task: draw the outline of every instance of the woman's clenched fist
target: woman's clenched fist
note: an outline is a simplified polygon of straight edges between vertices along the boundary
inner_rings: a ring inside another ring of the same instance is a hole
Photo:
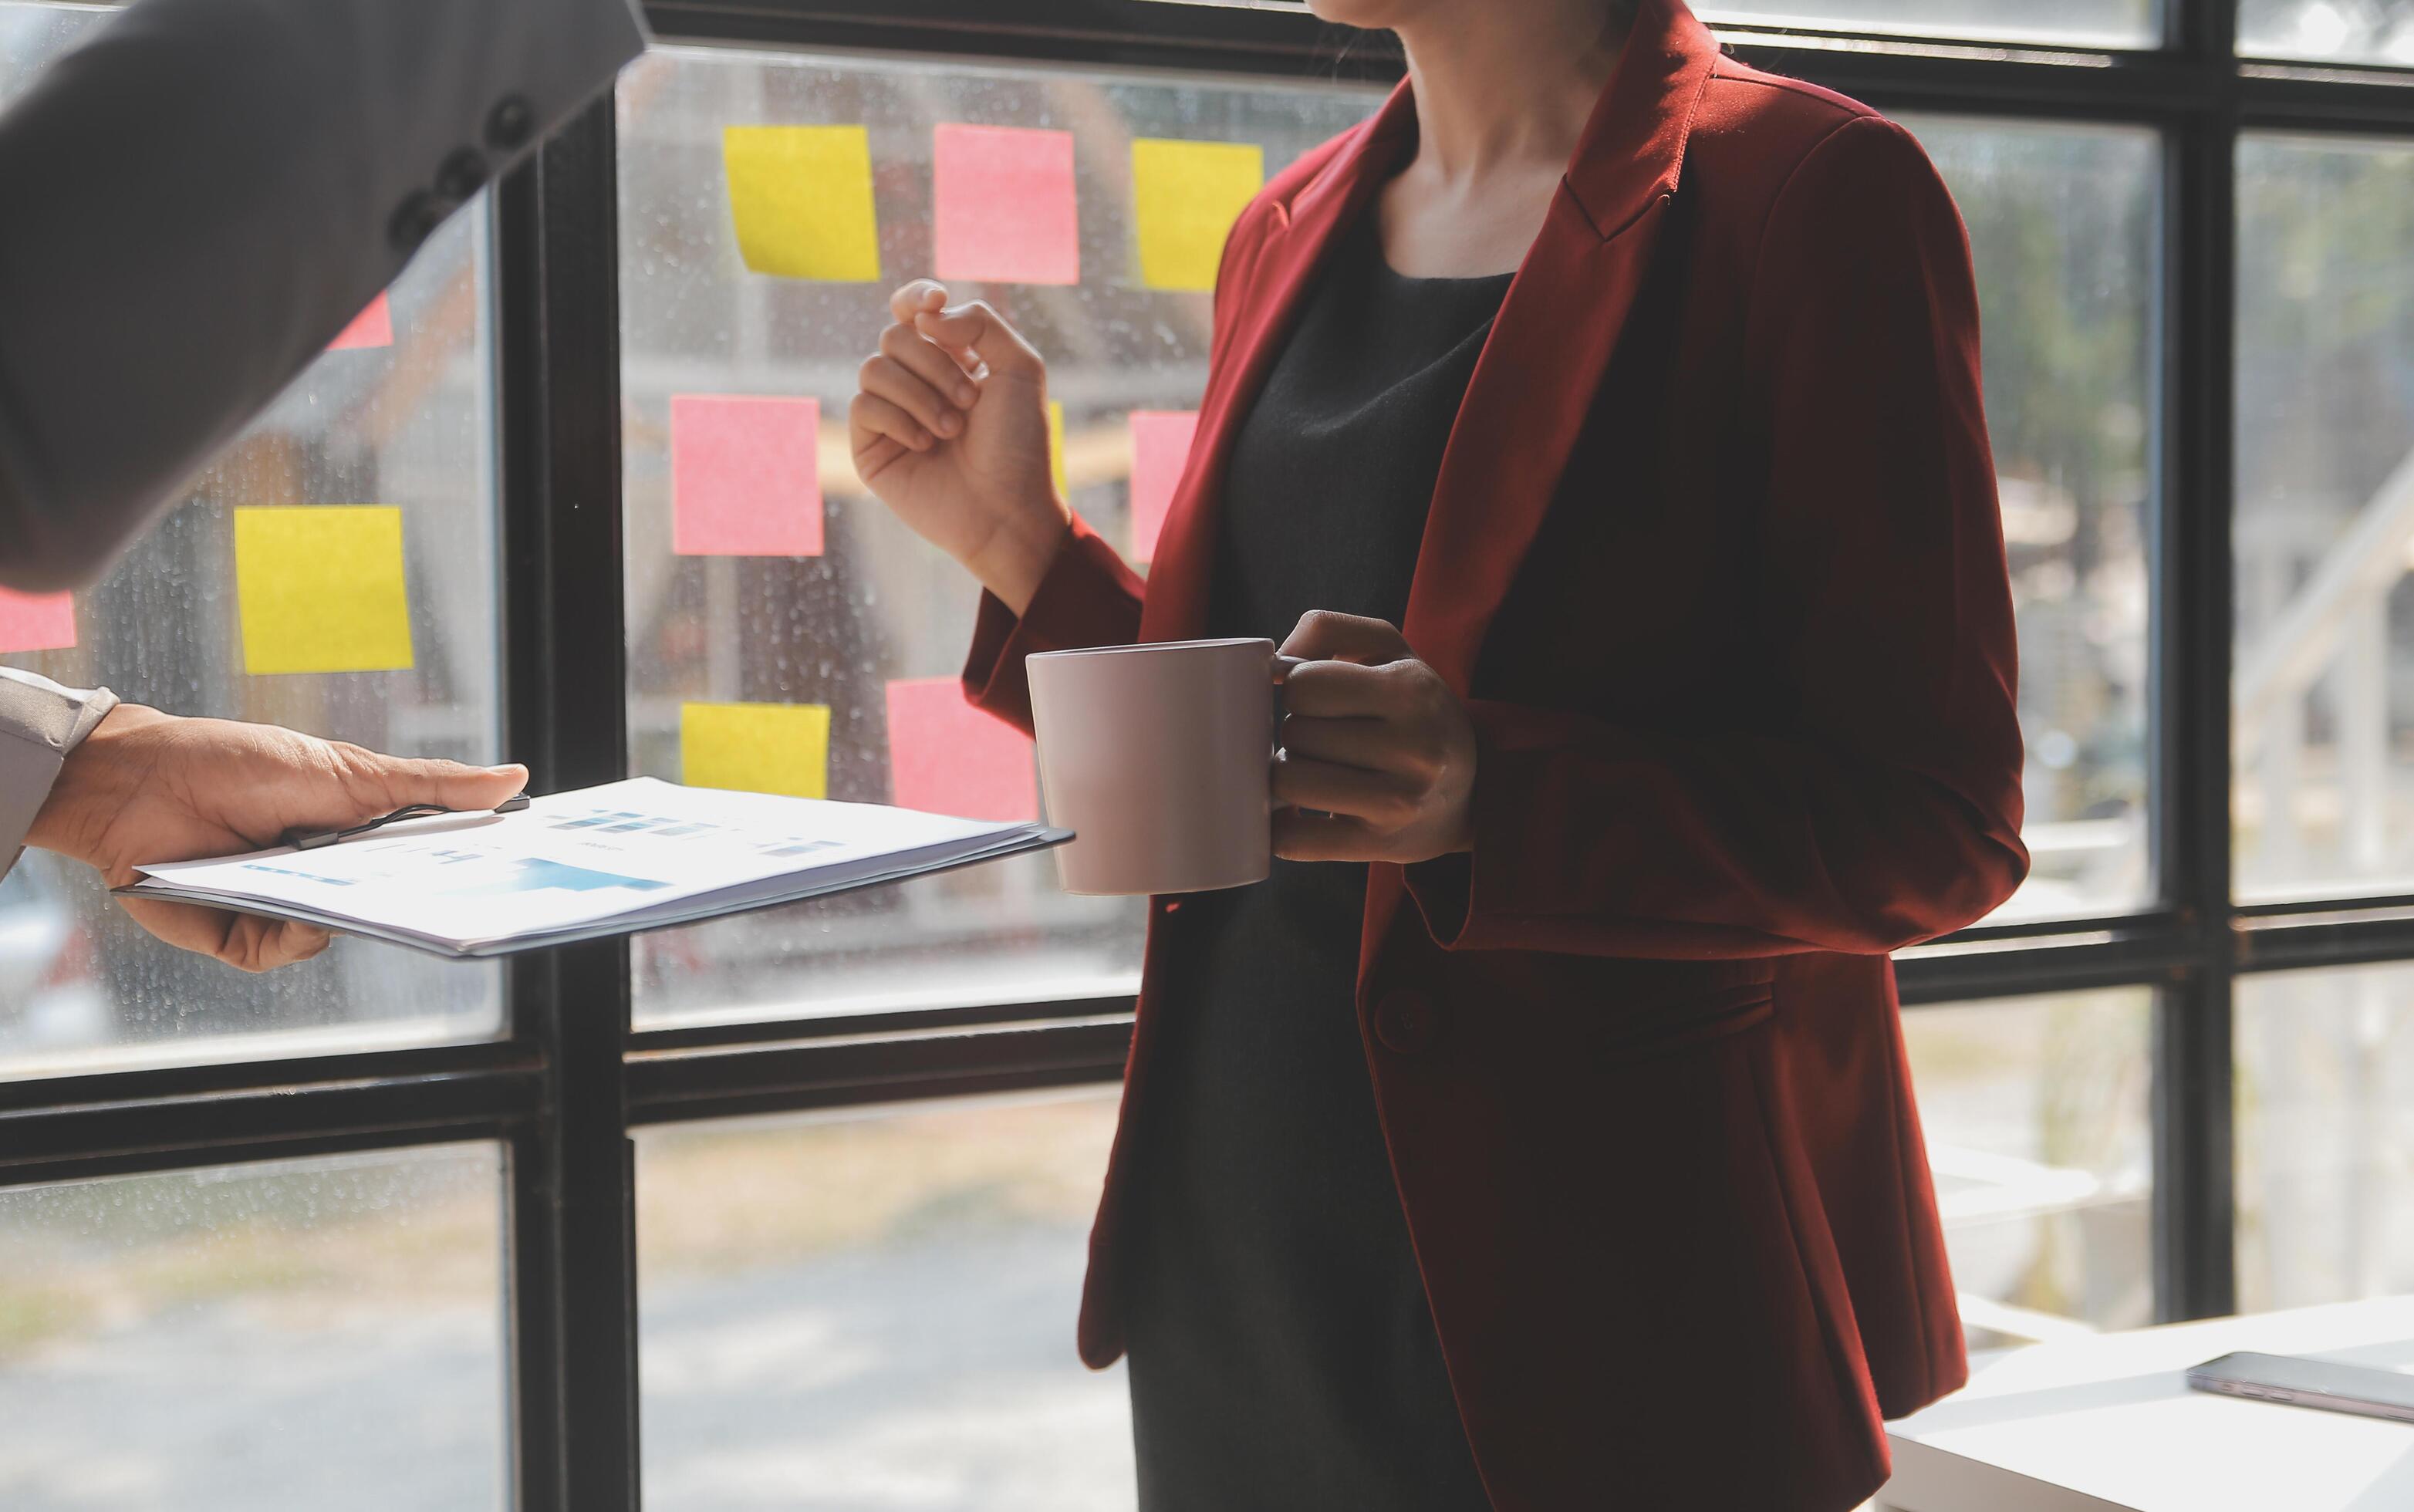
[[[983,301],[951,304],[942,284],[916,279],[891,295],[892,321],[859,371],[859,391],[850,406],[850,437],[857,472],[870,489],[913,529],[954,557],[1017,615],[1022,614],[1069,529],[1069,508],[1054,488],[1051,465],[1044,361],[1018,332]]]

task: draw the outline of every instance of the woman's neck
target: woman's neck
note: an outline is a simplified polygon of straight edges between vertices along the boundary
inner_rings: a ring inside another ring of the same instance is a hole
[[[1623,7],[1611,0],[1481,0],[1477,3],[1436,5],[1399,30],[1408,64],[1420,131],[1417,168],[1445,183],[1462,183],[1522,166],[1545,163],[1556,169],[1567,162],[1616,64],[1624,37]]]
[[[1394,270],[1414,276],[1469,276],[1511,271],[1521,263],[1619,55],[1626,29],[1610,19],[1626,8],[1615,0],[1441,0],[1398,29],[1408,55],[1419,131],[1416,155],[1381,192],[1379,224],[1386,257]]]

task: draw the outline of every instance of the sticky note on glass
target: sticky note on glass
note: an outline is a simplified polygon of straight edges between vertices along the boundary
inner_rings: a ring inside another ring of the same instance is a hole
[[[1264,185],[1263,149],[1252,144],[1140,139],[1133,141],[1134,201],[1141,284],[1150,289],[1212,291],[1226,241],[1241,211]]]
[[[1063,403],[1050,400],[1047,407],[1051,478],[1060,496],[1069,497],[1069,486],[1065,462],[1065,422]]]
[[[1134,411],[1129,418],[1132,455],[1129,494],[1133,560],[1143,562],[1153,560],[1157,540],[1184,472],[1194,439],[1199,417],[1196,412]]]
[[[940,278],[1071,286],[1080,282],[1078,204],[1072,134],[1064,131],[940,124],[933,132],[934,271]]]
[[[675,395],[670,400],[674,551],[686,556],[812,556],[824,551],[824,500],[818,475],[819,404],[815,399],[770,396]]]
[[[860,126],[734,126],[723,129],[723,154],[730,200],[741,257],[750,270],[777,276],[839,282],[872,282],[881,278],[868,130]]]
[[[75,615],[72,596],[67,593],[29,595],[0,589],[0,654],[71,648],[77,644]]]
[[[687,785],[820,799],[826,797],[830,711],[822,705],[688,703],[681,714],[682,779]]]
[[[238,508],[234,512],[235,566],[246,672],[254,674],[406,670],[413,665],[401,511],[389,506]]]
[[[394,335],[389,296],[381,291],[335,339],[327,349],[331,351],[383,348],[393,345]]]
[[[890,682],[886,689],[892,801],[900,807],[1001,823],[1034,822],[1038,818],[1032,742],[1021,733],[966,703],[960,681],[953,677]]]

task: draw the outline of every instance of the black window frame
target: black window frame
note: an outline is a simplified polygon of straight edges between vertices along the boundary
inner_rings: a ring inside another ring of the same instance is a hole
[[[2153,1269],[2157,1315],[2174,1321],[2234,1309],[2233,991],[2242,973],[2414,959],[2414,895],[2241,906],[2232,897],[2230,813],[2236,147],[2246,129],[2414,139],[2414,69],[2303,65],[2235,57],[2236,0],[2167,0],[2162,40],[2136,50],[1913,39],[1868,31],[1719,27],[1738,56],[1898,111],[2151,126],[2163,141],[2154,420],[2150,845],[2159,900],[2117,916],[1977,926],[1900,962],[1906,1008],[2123,985],[2154,988]],[[0,1082],[0,1186],[464,1140],[499,1141],[504,1150],[514,1496],[527,1509],[634,1507],[639,1500],[633,1129],[664,1123],[1112,1082],[1125,1060],[1132,1001],[1122,997],[633,1032],[627,944],[605,941],[513,963],[507,1037],[488,1043]],[[544,791],[618,779],[627,770],[614,109],[602,99],[499,185],[492,203],[503,513],[506,743]],[[1296,8],[1134,0],[659,0],[646,7],[660,38],[1066,66],[1204,71],[1284,80],[1397,78],[1401,58],[1384,37],[1335,32]]]

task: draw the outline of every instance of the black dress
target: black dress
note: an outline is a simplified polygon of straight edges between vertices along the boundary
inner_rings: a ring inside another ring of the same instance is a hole
[[[1381,1134],[1353,1002],[1367,868],[1275,861],[1270,880],[1254,887],[1190,896],[1157,921],[1178,978],[1150,984],[1159,1035],[1137,1150],[1125,1301],[1141,1512],[1479,1512],[1488,1506],[1454,1404]],[[1345,238],[1232,448],[1211,598],[1211,635],[1287,637],[1303,613],[1321,608],[1401,622],[1445,443],[1509,278],[1408,279],[1388,268],[1370,220]]]

